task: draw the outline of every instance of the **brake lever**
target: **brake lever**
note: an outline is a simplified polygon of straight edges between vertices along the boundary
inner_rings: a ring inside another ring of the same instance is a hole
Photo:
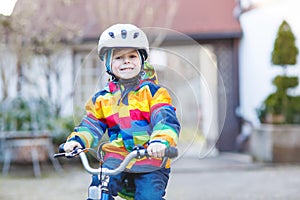
[[[69,157],[74,157],[78,155],[86,149],[81,148],[77,148],[75,149],[71,152],[70,153],[66,153],[66,157],[71,156]]]
[[[77,148],[75,149],[71,152],[66,153],[68,152],[59,153],[54,155],[54,158],[61,157],[72,158],[78,155],[85,150],[82,148]]]

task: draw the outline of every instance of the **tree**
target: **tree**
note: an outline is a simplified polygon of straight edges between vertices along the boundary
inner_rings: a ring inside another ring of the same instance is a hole
[[[276,39],[274,44],[274,48],[272,52],[272,62],[274,65],[278,65],[286,69],[287,65],[295,65],[298,53],[298,49],[295,44],[295,37],[293,33],[289,24],[284,20],[281,24],[278,30]]]
[[[68,42],[72,41],[81,33],[76,23],[68,21],[63,21],[66,19],[61,19],[55,12],[57,8],[66,9],[72,5],[72,3],[65,4],[63,0],[57,1],[54,3],[45,5],[45,0],[34,0],[30,1],[26,0],[22,0],[17,2],[15,9],[11,16],[0,16],[0,32],[4,37],[0,37],[0,43],[4,46],[0,50],[9,52],[15,56],[16,66],[14,71],[9,71],[8,68],[10,68],[6,61],[5,55],[0,54],[0,74],[2,79],[0,84],[3,89],[0,96],[4,101],[8,96],[9,88],[13,88],[8,83],[12,77],[16,76],[16,82],[17,96],[23,96],[23,85],[29,85],[38,90],[42,89],[47,91],[47,98],[51,100],[54,106],[55,115],[59,115],[61,108],[61,104],[57,98],[61,96],[60,94],[54,95],[53,92],[54,88],[61,88],[61,77],[60,68],[56,66],[57,64],[56,60],[52,58],[54,54],[60,52]],[[47,88],[42,88],[36,81],[29,77],[28,72],[30,73],[31,62],[35,56],[45,61],[41,67],[43,74],[36,75],[45,77]],[[54,91],[62,91],[57,89]]]
[[[0,50],[4,51],[1,55],[1,60],[0,64],[2,81],[3,92],[2,97],[3,99],[7,98],[8,94],[8,78],[12,79],[16,76],[16,87],[18,96],[22,95],[21,94],[22,88],[22,83],[25,79],[24,80],[23,68],[29,57],[28,41],[28,37],[25,35],[28,35],[28,30],[25,25],[28,23],[27,18],[29,14],[30,16],[29,11],[25,10],[21,13],[19,13],[14,16],[0,16],[0,34],[4,36],[0,38],[0,42],[3,46]],[[6,55],[13,52],[15,54],[16,60],[16,69],[8,71],[9,65],[6,61],[7,61]]]
[[[272,63],[276,66],[282,67],[284,71],[282,75],[276,76],[273,81],[273,85],[276,87],[276,91],[272,93],[267,97],[263,103],[262,108],[258,111],[259,117],[262,122],[273,123],[300,123],[300,114],[299,116],[300,108],[300,96],[296,96],[290,95],[289,91],[293,88],[297,87],[299,83],[298,76],[287,76],[287,66],[294,65],[298,62],[297,61],[298,49],[295,44],[295,37],[288,23],[284,20],[281,24],[278,30],[276,39],[274,43],[274,47],[272,53]]]

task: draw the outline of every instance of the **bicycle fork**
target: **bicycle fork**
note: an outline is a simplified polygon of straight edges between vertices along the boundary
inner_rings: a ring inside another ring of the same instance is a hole
[[[102,179],[102,182],[98,175],[92,175],[92,182],[90,186],[89,185],[88,194],[88,199],[86,200],[109,200],[109,191],[108,186],[109,180],[109,176],[105,175]]]

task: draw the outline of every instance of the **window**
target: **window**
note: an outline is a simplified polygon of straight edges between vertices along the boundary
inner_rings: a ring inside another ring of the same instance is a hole
[[[85,53],[79,53],[75,55],[75,63],[74,86],[74,90],[73,88],[74,94],[74,108],[76,109],[80,109],[84,108],[85,102],[97,91],[102,88],[107,80],[108,77],[106,75],[103,64],[100,61],[97,55],[93,55]]]

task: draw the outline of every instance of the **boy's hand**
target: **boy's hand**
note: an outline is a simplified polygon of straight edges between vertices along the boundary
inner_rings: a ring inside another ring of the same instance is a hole
[[[163,157],[165,153],[166,145],[162,143],[156,142],[154,143],[152,143],[148,146],[147,151],[149,155],[150,156],[154,157],[161,158]]]
[[[72,151],[76,148],[82,148],[82,146],[80,145],[81,144],[75,141],[69,141],[65,143],[64,146],[64,151],[67,152],[67,153]]]

